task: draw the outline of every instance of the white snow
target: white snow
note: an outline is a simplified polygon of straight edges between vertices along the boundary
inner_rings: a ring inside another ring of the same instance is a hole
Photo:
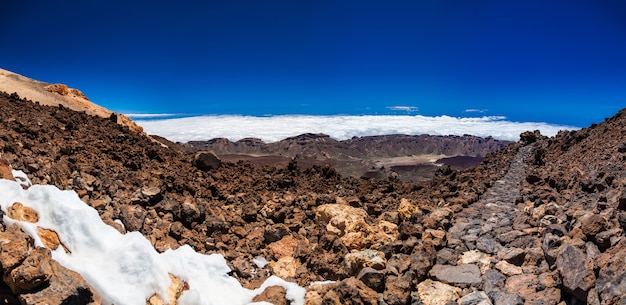
[[[262,268],[266,266],[269,262],[263,257],[259,256],[255,258],[254,257],[253,261],[257,267]]]
[[[104,304],[129,305],[144,304],[149,297],[156,293],[165,298],[167,290],[171,283],[168,272],[189,284],[189,288],[179,299],[179,304],[213,304],[228,305],[251,304],[253,297],[261,292],[267,287],[275,285],[283,286],[287,291],[287,297],[295,304],[302,305],[304,301],[305,289],[274,276],[270,277],[259,289],[253,290],[244,289],[237,280],[227,274],[230,270],[223,256],[218,254],[205,255],[197,253],[189,246],[183,246],[175,250],[169,250],[161,254],[156,251],[147,239],[138,232],[121,233],[102,222],[96,210],[83,203],[74,191],[64,191],[49,185],[34,185],[25,190],[22,185],[29,185],[31,181],[21,172],[15,171],[14,176],[26,179],[21,183],[0,179],[0,206],[5,213],[14,202],[18,202],[37,211],[39,219],[37,223],[22,222],[10,219],[6,214],[2,220],[6,223],[17,223],[35,239],[35,245],[44,246],[36,233],[36,226],[56,231],[62,243],[69,249],[70,253],[66,253],[61,246],[52,252],[54,259],[64,266],[81,274],[94,288],[100,295]]]

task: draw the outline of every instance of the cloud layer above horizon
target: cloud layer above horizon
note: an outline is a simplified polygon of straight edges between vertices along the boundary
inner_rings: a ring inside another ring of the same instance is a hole
[[[227,138],[233,142],[245,138],[258,138],[268,143],[305,133],[321,133],[326,134],[335,139],[342,140],[354,137],[395,134],[416,135],[420,134],[441,135],[461,135],[468,134],[483,137],[491,136],[497,139],[515,141],[519,140],[520,133],[531,130],[540,130],[543,135],[553,136],[560,130],[567,130],[578,129],[577,127],[536,122],[511,122],[500,116],[489,116],[469,118],[461,118],[446,116],[439,116],[433,117],[417,115],[413,116],[403,115],[325,116],[297,115],[286,115],[262,117],[233,115],[211,115],[169,119],[147,120],[135,120],[149,134],[158,135],[176,142],[201,141],[216,138]]]

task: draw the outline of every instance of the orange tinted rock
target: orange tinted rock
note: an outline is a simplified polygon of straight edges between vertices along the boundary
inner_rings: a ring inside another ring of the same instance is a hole
[[[12,174],[12,171],[9,165],[8,161],[4,160],[5,159],[0,159],[0,179],[15,180],[15,179]]]
[[[172,274],[168,274],[171,281],[170,285],[167,292],[167,300],[164,301],[160,295],[154,294],[147,300],[146,304],[149,305],[166,305],[164,304],[174,305],[178,304],[178,299],[182,294],[186,287],[186,283],[185,283],[173,275]]]
[[[28,222],[32,223],[36,223],[38,220],[37,212],[31,208],[26,206],[19,202],[16,202],[7,209],[8,215],[11,218],[20,221]]]
[[[286,235],[280,240],[269,244],[268,246],[273,256],[278,259],[289,256],[293,256],[294,251],[298,244],[298,242],[295,238],[290,235]]]

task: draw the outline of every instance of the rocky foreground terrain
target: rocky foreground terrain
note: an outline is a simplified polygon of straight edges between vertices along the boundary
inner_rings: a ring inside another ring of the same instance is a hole
[[[547,138],[536,132],[523,133],[520,140],[488,155],[480,165],[461,171],[442,166],[429,182],[405,183],[396,178],[370,179],[343,177],[330,166],[299,167],[295,161],[282,168],[257,166],[249,162],[222,162],[210,153],[195,153],[170,142],[169,147],[116,123],[116,117],[101,118],[59,107],[42,106],[10,94],[0,94],[0,149],[3,164],[0,175],[6,175],[8,165],[24,171],[34,183],[49,184],[76,191],[82,200],[97,210],[103,220],[121,231],[140,231],[160,251],[188,244],[201,253],[223,253],[235,275],[245,287],[255,287],[272,273],[307,288],[305,304],[626,304],[626,168],[626,109],[601,124]],[[0,235],[0,262],[3,278],[0,296],[7,304],[97,304],[100,300],[80,276],[53,263],[46,248],[33,248],[27,235],[14,226],[2,225]],[[288,305],[283,288],[271,287],[254,300]],[[255,262],[260,256],[270,262],[261,268]]]

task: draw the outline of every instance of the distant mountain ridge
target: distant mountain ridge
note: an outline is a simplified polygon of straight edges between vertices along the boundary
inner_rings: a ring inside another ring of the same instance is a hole
[[[338,141],[325,134],[307,133],[275,142],[266,143],[256,138],[247,138],[234,142],[224,138],[218,138],[207,141],[192,141],[182,145],[193,150],[211,150],[221,157],[231,161],[240,160],[263,161],[269,165],[283,165],[291,159],[308,164],[322,163],[331,165],[344,175],[353,176],[369,176],[382,177],[394,172],[406,180],[418,180],[430,177],[436,168],[454,157],[458,161],[448,164],[460,168],[466,168],[480,163],[486,155],[503,147],[510,142],[495,139],[490,137],[484,138],[469,135],[459,136],[403,135],[388,135],[357,137],[351,139]],[[423,170],[416,173],[415,166]]]

